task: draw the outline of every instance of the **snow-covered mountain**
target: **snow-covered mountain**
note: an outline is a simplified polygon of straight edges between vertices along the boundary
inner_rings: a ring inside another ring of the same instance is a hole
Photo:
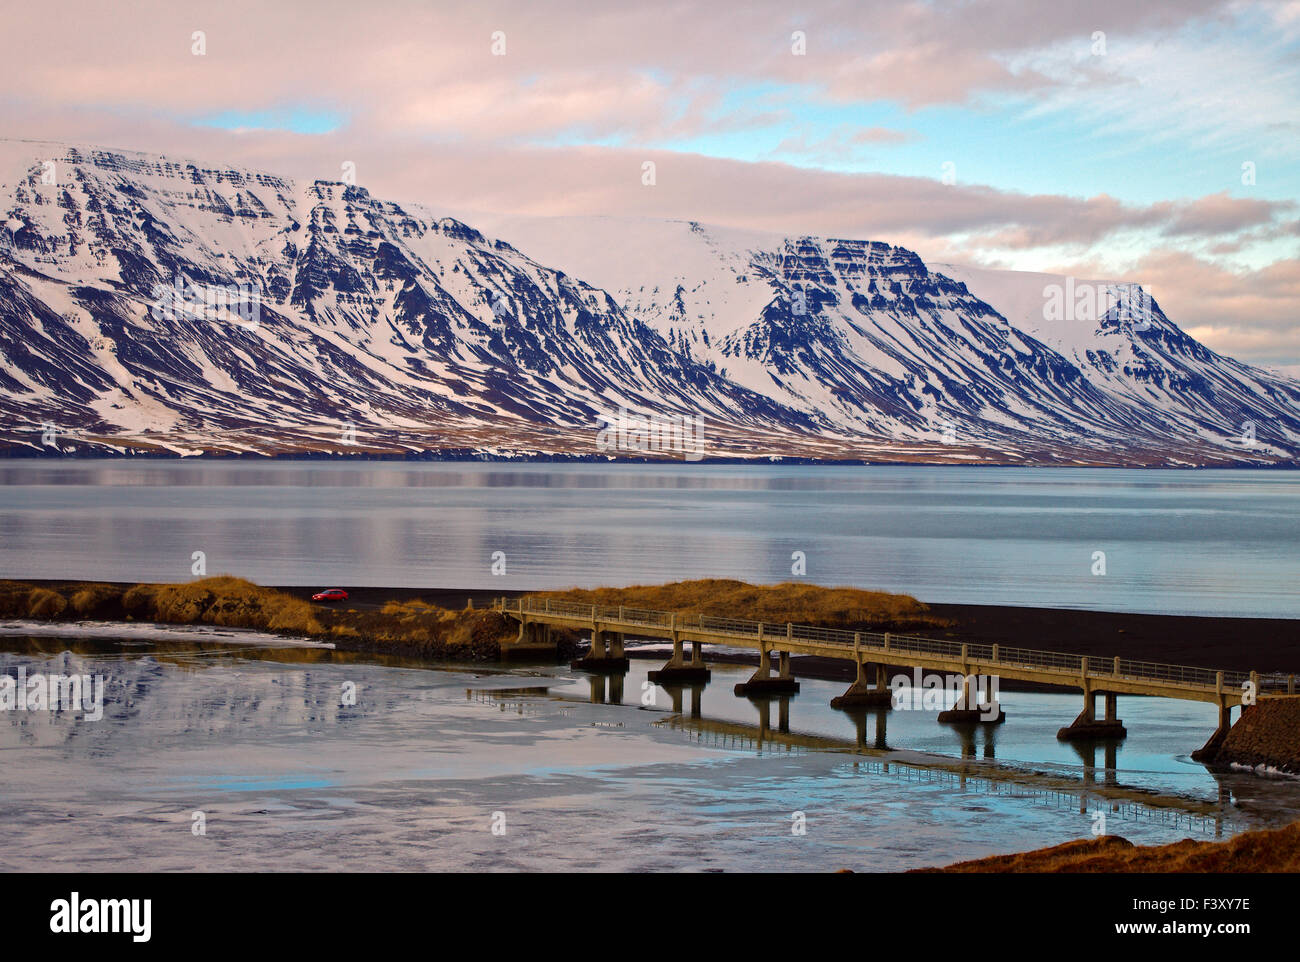
[[[1295,461],[1300,447],[1300,383],[1214,354],[1182,332],[1148,299],[1138,324],[1124,301],[1081,320],[1045,321],[1044,290],[1061,279],[950,267],[933,272],[912,252],[880,242],[772,236],[685,223],[594,218],[526,219],[463,215],[375,199],[364,188],[331,182],[297,184],[276,176],[137,153],[0,141],[0,441],[11,454],[121,450],[165,452],[563,454],[608,456],[597,444],[602,414],[620,411],[703,419],[707,456],[848,458],[1022,463],[1201,464]],[[178,311],[167,304],[178,285],[206,303]]]

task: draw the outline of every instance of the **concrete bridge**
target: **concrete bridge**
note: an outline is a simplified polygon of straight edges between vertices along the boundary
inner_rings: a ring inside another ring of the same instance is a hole
[[[1295,696],[1295,675],[1264,675],[1140,661],[1119,657],[1103,658],[999,645],[971,644],[892,633],[860,632],[791,624],[775,624],[703,615],[688,618],[669,612],[620,606],[599,606],[525,597],[495,600],[493,609],[519,622],[519,636],[505,651],[555,651],[551,629],[564,628],[591,633],[591,651],[573,667],[619,673],[629,669],[623,643],[627,637],[668,639],[674,648],[664,668],[649,673],[650,680],[662,684],[701,682],[711,677],[703,657],[703,645],[755,649],[760,665],[748,681],[734,687],[737,695],[789,694],[800,689],[789,668],[792,653],[846,660],[856,664],[856,680],[830,704],[843,709],[891,705],[893,693],[887,682],[887,666],[907,666],[961,677],[962,687],[956,708],[937,714],[940,722],[1000,722],[1005,719],[990,679],[1012,679],[1081,690],[1084,708],[1072,724],[1058,731],[1059,739],[1121,739],[1127,733],[1116,713],[1120,694],[1164,697],[1215,704],[1219,707],[1219,726],[1206,745],[1191,757],[1211,757],[1232,725],[1231,709],[1256,699]],[[1097,715],[1096,696],[1104,695],[1104,716]]]

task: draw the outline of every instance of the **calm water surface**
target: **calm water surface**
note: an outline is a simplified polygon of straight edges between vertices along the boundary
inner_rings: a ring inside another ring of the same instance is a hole
[[[193,551],[205,552],[208,573],[233,572],[263,583],[529,589],[727,577],[770,584],[791,578],[792,553],[805,552],[808,581],[908,592],[926,601],[1048,606],[1161,613],[1300,617],[1300,472],[907,467],[220,463],[208,462],[0,462],[0,577],[184,580],[190,577]],[[1105,552],[1106,575],[1093,575],[1094,552]],[[505,575],[493,575],[493,553],[504,552]]]
[[[1002,692],[1008,723],[984,731],[938,724],[930,711],[847,715],[828,708],[844,684],[806,680],[796,698],[759,704],[731,693],[751,669],[718,667],[708,688],[674,692],[646,684],[644,659],[617,683],[551,667],[416,666],[203,628],[0,626],[0,672],[81,671],[109,678],[106,717],[95,723],[70,713],[0,712],[0,869],[374,869],[904,869],[1085,838],[1103,811],[1109,831],[1143,843],[1214,837],[1288,821],[1300,810],[1300,781],[1209,771],[1187,758],[1215,728],[1213,707],[1158,699],[1120,699],[1130,736],[1109,755],[1056,742],[1055,731],[1078,714],[1078,696]],[[790,579],[792,552],[806,554],[808,581],[910,592],[924,600],[1196,614],[1300,617],[1300,475],[1261,471],[1203,472],[1046,469],[139,462],[0,462],[0,577],[187,580],[195,551],[203,551],[209,573],[232,572],[266,583],[523,589],[727,577],[770,583]],[[339,705],[347,682],[359,692],[356,706]],[[193,813],[204,812],[207,834],[192,834]],[[1105,552],[1106,575],[1092,574],[1096,552]],[[505,574],[492,574],[494,552],[504,552]],[[804,813],[806,834],[791,833],[795,813]]]
[[[895,710],[887,715],[846,716],[826,704],[844,685],[809,680],[785,708],[734,697],[731,688],[751,669],[719,668],[693,705],[692,694],[642,686],[651,661],[636,660],[619,686],[550,665],[504,669],[386,663],[206,629],[172,629],[117,639],[29,637],[13,625],[0,632],[0,672],[84,672],[108,677],[105,717],[96,723],[71,713],[0,712],[0,756],[9,774],[0,785],[0,869],[133,870],[509,870],[898,870],[1041,846],[1090,835],[1096,812],[1105,811],[1108,831],[1144,843],[1225,837],[1245,828],[1284,823],[1300,808],[1300,781],[1211,772],[1186,757],[1214,728],[1212,708],[1157,699],[1122,699],[1130,734],[1112,759],[1055,742],[1054,731],[1078,713],[1077,696],[1002,693],[1009,721],[985,734],[937,724],[933,712]],[[356,705],[339,705],[347,681],[356,685]],[[206,835],[192,834],[194,812],[205,813]],[[797,811],[804,814],[806,835],[790,831]]]

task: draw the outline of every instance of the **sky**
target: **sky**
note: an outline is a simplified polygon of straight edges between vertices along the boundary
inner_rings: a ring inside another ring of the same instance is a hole
[[[159,152],[211,164],[249,166],[296,178],[337,180],[351,163],[358,183],[380,198],[458,209],[545,216],[598,214],[683,219],[773,231],[879,240],[912,248],[926,260],[1142,282],[1174,321],[1217,351],[1300,374],[1300,2],[1085,0],[941,3],[838,0],[723,2],[428,2],[134,3],[70,0],[59,5],[9,4],[0,36],[0,137]],[[644,184],[645,163],[654,163],[654,185]]]

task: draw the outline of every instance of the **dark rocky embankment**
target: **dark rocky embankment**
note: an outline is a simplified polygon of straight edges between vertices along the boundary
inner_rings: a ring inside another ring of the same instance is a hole
[[[1255,768],[1273,769],[1292,774],[1300,774],[1300,697],[1264,700],[1245,708],[1214,755],[1200,760],[1213,765],[1240,765]]]

